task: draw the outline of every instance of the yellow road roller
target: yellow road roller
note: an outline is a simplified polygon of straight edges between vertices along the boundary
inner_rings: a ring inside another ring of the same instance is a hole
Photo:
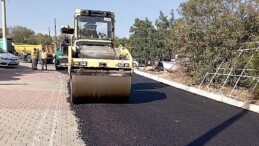
[[[74,27],[67,26],[61,27],[61,32],[67,34],[71,34],[71,40],[68,52],[68,72],[70,76],[71,100],[74,103],[79,103],[97,101],[127,101],[129,97],[131,89],[131,80],[133,69],[133,62],[132,57],[128,50],[121,46],[119,48],[115,48],[115,16],[113,12],[107,11],[76,9],[74,17]]]

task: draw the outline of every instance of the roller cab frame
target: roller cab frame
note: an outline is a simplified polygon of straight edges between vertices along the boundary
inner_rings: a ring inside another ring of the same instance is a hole
[[[62,33],[73,34],[71,44],[68,49],[68,72],[70,76],[71,97],[72,103],[79,103],[91,101],[105,101],[109,100],[122,101],[127,101],[129,97],[131,88],[131,81],[133,65],[132,57],[128,50],[120,45],[119,49],[114,47],[115,35],[115,30],[114,26],[115,20],[115,16],[113,12],[92,10],[85,10],[79,9],[75,11],[74,20],[74,27],[64,27],[61,29]]]
[[[66,39],[65,37],[64,41],[61,42],[60,45],[59,49],[57,50],[55,54],[55,58],[54,62],[55,68],[56,70],[67,69],[68,65],[68,49],[70,45],[69,40],[66,35]]]

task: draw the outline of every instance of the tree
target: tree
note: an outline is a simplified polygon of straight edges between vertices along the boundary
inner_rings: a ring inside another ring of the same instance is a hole
[[[151,21],[146,18],[145,20],[135,19],[135,23],[130,28],[131,35],[129,39],[132,50],[132,54],[140,59],[149,60],[165,57],[172,54],[178,54],[185,60],[183,65],[185,66],[188,75],[192,76],[195,82],[199,84],[207,72],[214,72],[215,70],[221,63],[223,61],[226,68],[233,65],[236,60],[235,68],[244,68],[251,54],[248,53],[237,59],[238,50],[253,47],[247,44],[252,44],[259,41],[259,0],[218,0],[214,1],[202,0],[190,0],[181,4],[179,10],[180,18],[175,19],[174,14],[174,10],[171,10],[171,18],[168,20],[164,13],[160,11],[160,15],[153,26]],[[255,58],[247,67],[256,68],[258,71],[258,65],[259,59],[258,52]],[[240,79],[239,84],[243,87],[248,87],[247,80]],[[228,80],[227,84],[232,85],[237,81],[233,78]],[[249,75],[258,76],[258,72],[249,72]],[[234,74],[239,75],[241,70],[234,70]],[[257,95],[259,95],[259,91],[256,91]],[[226,74],[225,70],[221,73]]]
[[[197,0],[190,0],[181,4],[179,11],[182,17],[173,24],[172,36],[178,37],[171,40],[170,44],[178,44],[178,51],[185,50],[181,52],[192,60],[187,65],[189,73],[195,77],[198,83],[210,68],[216,68],[220,63],[222,61],[231,63],[231,59],[235,56],[234,52],[239,49],[243,43],[254,41],[258,40],[259,31],[258,30],[259,23],[258,19],[259,9],[258,1],[250,0],[219,0],[215,1]],[[219,57],[218,61],[214,60]]]
[[[125,37],[123,38],[115,37],[115,47],[119,47],[121,44],[124,48],[125,46],[128,50],[129,48],[130,50],[129,39]]]
[[[32,44],[37,44],[37,39],[35,37],[35,32],[32,30],[22,26],[14,26],[16,27],[11,27],[10,30],[11,33],[10,36],[13,40],[14,43]]]
[[[170,30],[170,22],[167,18],[162,11],[160,11],[160,15],[158,19],[156,20],[155,24],[157,31],[156,37],[157,35],[156,44],[156,48],[158,48],[157,53],[157,55],[160,57],[158,58],[170,57],[171,55],[171,50],[168,45],[168,42],[170,38],[169,36]],[[174,19],[173,17],[172,19]]]
[[[175,22],[174,17],[174,12],[175,11],[171,10],[171,17],[168,21],[167,15],[166,17],[162,11],[160,11],[160,15],[158,19],[155,22],[155,27],[147,17],[145,20],[135,19],[135,23],[131,26],[130,31],[132,33],[129,39],[130,41],[131,51],[133,55],[134,56],[138,56],[139,59],[145,60],[145,62],[149,61],[154,62],[154,61],[159,59],[171,57],[172,53],[172,48],[170,45],[171,35],[170,31],[172,27]]]
[[[36,41],[37,39],[37,44],[48,45],[52,43],[52,38],[50,37],[46,34],[45,35],[41,33],[37,33],[39,34],[35,35]]]
[[[6,28],[6,31],[7,35],[6,33],[8,39],[9,37],[10,39],[10,29],[8,28]],[[3,34],[2,35],[3,31],[2,33],[2,28],[0,28],[0,38],[2,38]]]
[[[35,33],[34,31],[28,28],[21,26],[15,26],[13,27],[9,27],[8,29],[8,33],[7,37],[12,39],[14,43],[25,44],[37,44],[48,45],[52,43],[52,38],[45,34],[40,33],[36,34]]]
[[[170,23],[170,28],[172,29],[173,24],[174,26],[175,21],[175,17],[174,10],[172,8],[170,14],[171,17],[169,21]]]
[[[151,60],[154,60],[156,56],[156,46],[154,42],[155,42],[155,33],[156,31],[151,21],[147,18],[144,19],[146,20],[141,20],[137,18],[136,20],[135,18],[135,22],[132,27],[131,25],[130,31],[131,35],[130,36],[130,44],[132,48],[133,53],[132,55],[139,60],[144,62],[146,63]]]

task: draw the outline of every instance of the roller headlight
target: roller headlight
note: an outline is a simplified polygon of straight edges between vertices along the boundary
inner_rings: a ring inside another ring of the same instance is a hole
[[[130,64],[128,63],[118,63],[118,67],[130,67]]]
[[[122,63],[118,63],[118,67],[124,67],[124,64]]]
[[[128,63],[124,63],[124,67],[129,67],[131,65]]]
[[[87,62],[83,61],[81,61],[80,64],[82,66],[87,66]]]

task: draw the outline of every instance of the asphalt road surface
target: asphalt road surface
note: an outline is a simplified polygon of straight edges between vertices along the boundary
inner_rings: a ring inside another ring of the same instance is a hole
[[[134,74],[132,81],[132,90],[129,102],[125,104],[99,103],[93,103],[74,105],[70,105],[79,121],[79,126],[81,138],[90,146],[95,145],[123,146],[124,145],[139,145],[143,146],[150,145],[160,146],[165,145],[175,146],[188,145],[198,146],[205,145],[221,145],[232,146],[236,145],[241,146],[259,145],[259,115],[255,113],[244,110],[221,103],[193,94],[165,85]]]

